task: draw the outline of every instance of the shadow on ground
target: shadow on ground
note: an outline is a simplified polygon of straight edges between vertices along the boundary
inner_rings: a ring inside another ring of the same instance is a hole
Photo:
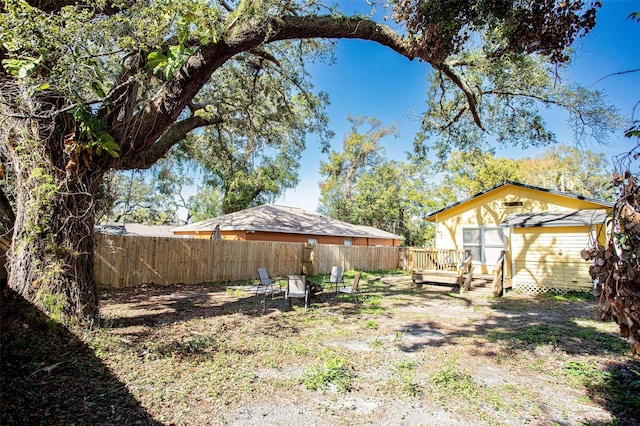
[[[103,300],[108,301],[114,315],[108,319],[108,329],[127,338],[127,347],[141,345],[153,335],[167,339],[158,351],[171,355],[208,350],[218,344],[218,332],[226,337],[234,324],[220,323],[211,335],[202,336],[194,343],[178,328],[176,336],[163,335],[161,329],[172,324],[239,313],[242,321],[260,322],[260,333],[286,340],[287,333],[302,333],[315,316],[350,318],[397,321],[394,312],[411,309],[411,320],[401,321],[394,328],[400,351],[408,353],[448,346],[455,351],[466,350],[473,356],[490,358],[506,357],[516,353],[525,355],[523,359],[543,359],[554,354],[559,356],[558,380],[573,378],[577,387],[586,390],[591,400],[607,410],[613,416],[615,425],[640,425],[640,362],[625,357],[629,347],[616,335],[601,331],[590,322],[595,312],[595,303],[561,303],[537,297],[490,299],[452,293],[451,288],[427,286],[419,288],[397,279],[374,279],[364,281],[360,304],[348,298],[336,301],[327,295],[315,302],[306,314],[297,306],[292,314],[307,319],[294,327],[280,327],[280,322],[286,322],[287,315],[271,315],[283,311],[282,298],[261,300],[241,292],[227,291],[224,287],[205,285],[194,286],[146,287],[104,293]],[[49,330],[45,322],[34,344],[27,340],[20,320],[12,320],[10,331],[23,343],[11,345],[13,361],[5,359],[5,344],[12,336],[6,336],[3,323],[2,393],[15,388],[17,395],[6,404],[3,397],[1,420],[19,413],[30,406],[36,407],[28,421],[7,424],[32,423],[43,418],[51,423],[65,423],[75,415],[89,415],[102,420],[86,422],[121,424],[155,424],[123,386],[95,356],[66,330]],[[64,392],[73,379],[82,375],[91,370],[95,389],[77,391],[72,402],[67,401]],[[22,345],[48,346],[34,359],[20,360]],[[87,360],[63,343],[68,338],[72,347],[79,346]],[[15,369],[8,379],[4,378],[7,367]],[[5,379],[13,381],[12,388],[6,388]],[[66,417],[65,409],[77,412]],[[45,369],[53,365],[51,374]],[[48,351],[57,354],[49,358]]]
[[[405,286],[388,283],[377,286],[376,291],[394,299],[393,308],[407,308],[418,305],[426,306],[424,320],[405,323],[395,331],[402,333],[403,339],[398,348],[404,352],[415,352],[425,348],[449,346],[454,350],[459,343],[473,341],[472,354],[492,358],[507,357],[515,353],[527,353],[525,357],[533,359],[543,356],[548,350],[569,355],[569,361],[564,362],[559,379],[571,381],[573,386],[583,387],[591,400],[609,412],[614,420],[606,425],[640,425],[640,361],[626,356],[630,354],[629,344],[618,335],[601,331],[595,325],[596,302],[579,302],[555,301],[540,295],[497,298],[476,295],[472,293],[456,294],[456,288],[446,285]],[[429,320],[429,309],[440,305],[448,306],[452,311],[451,320],[456,326],[443,330],[443,320]],[[486,306],[495,313],[485,319],[474,319],[472,312],[482,306]],[[461,316],[455,319],[456,312]]]
[[[7,294],[2,301],[0,343],[0,424],[6,425],[159,425],[129,392],[126,387],[94,354],[90,348],[68,329],[53,321],[15,294]]]

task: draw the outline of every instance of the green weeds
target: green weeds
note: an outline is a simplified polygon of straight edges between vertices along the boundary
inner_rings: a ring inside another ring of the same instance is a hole
[[[542,293],[539,297],[544,300],[554,301],[559,302],[590,302],[595,300],[595,298],[590,292],[570,291],[565,294],[561,294],[557,293],[549,292]]]
[[[376,350],[382,348],[380,347],[384,346],[384,341],[380,339],[377,338],[372,341],[371,341],[369,345],[372,349]]]
[[[364,299],[363,303],[358,309],[358,313],[361,314],[382,315],[384,312],[384,308],[382,307],[383,295],[374,294],[372,295],[367,295]]]
[[[348,368],[346,360],[334,351],[330,350],[325,350],[321,356],[321,363],[310,366],[302,375],[300,379],[301,383],[308,389],[314,391],[327,389],[331,386],[342,392],[350,390],[351,386],[352,375]]]
[[[463,369],[459,367],[457,360],[457,355],[454,359],[446,361],[443,366],[432,373],[431,378],[436,387],[445,395],[452,397],[458,397],[471,398],[478,394],[470,374]]]
[[[602,383],[609,374],[600,370],[596,362],[594,361],[589,362],[569,361],[564,364],[563,372],[568,384],[569,384],[573,387],[579,388],[591,384]]]
[[[378,327],[378,323],[374,320],[368,320],[363,326],[364,329],[372,330],[376,330]]]
[[[396,378],[399,384],[400,391],[410,397],[417,397],[423,394],[417,381],[417,373],[416,375],[417,362],[413,361],[402,361],[395,364]]]
[[[557,336],[567,332],[564,330],[544,324],[536,324],[534,325],[528,325],[521,328],[508,331],[502,330],[490,330],[487,334],[487,339],[494,342],[501,340],[510,341],[524,345],[531,346],[546,345],[548,344],[555,345],[559,337]]]

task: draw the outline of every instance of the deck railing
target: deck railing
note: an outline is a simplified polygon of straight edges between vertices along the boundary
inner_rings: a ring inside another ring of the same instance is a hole
[[[496,266],[494,270],[493,287],[493,295],[496,297],[502,296],[504,293],[504,272],[505,264],[504,266],[505,258],[505,251],[502,252],[497,261]]]
[[[457,271],[463,259],[467,258],[470,253],[466,250],[425,249],[415,248],[408,248],[408,270],[414,270],[437,271]]]

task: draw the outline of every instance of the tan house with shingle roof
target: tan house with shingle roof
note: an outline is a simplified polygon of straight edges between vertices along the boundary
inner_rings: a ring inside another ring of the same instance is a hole
[[[404,239],[404,237],[372,227],[349,224],[317,213],[298,208],[273,205],[263,205],[209,219],[172,229],[176,237],[199,238],[213,238],[218,226],[220,238],[227,240],[262,241],[275,241],[367,246],[399,246]]]

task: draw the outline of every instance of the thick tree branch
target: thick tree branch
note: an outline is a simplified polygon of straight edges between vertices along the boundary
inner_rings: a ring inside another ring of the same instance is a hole
[[[146,150],[151,149],[155,150],[155,143],[169,126],[175,121],[183,110],[210,78],[213,72],[238,53],[253,50],[266,43],[295,39],[328,38],[345,38],[369,40],[388,47],[411,60],[414,59],[405,41],[396,33],[387,27],[372,21],[355,18],[324,16],[311,16],[305,17],[288,16],[279,18],[275,18],[260,25],[252,23],[238,25],[230,35],[217,43],[201,47],[163,87],[154,98],[149,101],[135,119],[136,131],[125,143],[133,148],[131,155],[138,157]],[[421,58],[427,62],[430,58]]]
[[[207,118],[196,115],[173,124],[151,148],[134,156],[123,159],[117,168],[122,170],[133,169],[145,169],[150,167],[166,154],[173,146],[183,140],[189,132],[198,128],[210,125],[222,123],[223,121],[222,117]]]

